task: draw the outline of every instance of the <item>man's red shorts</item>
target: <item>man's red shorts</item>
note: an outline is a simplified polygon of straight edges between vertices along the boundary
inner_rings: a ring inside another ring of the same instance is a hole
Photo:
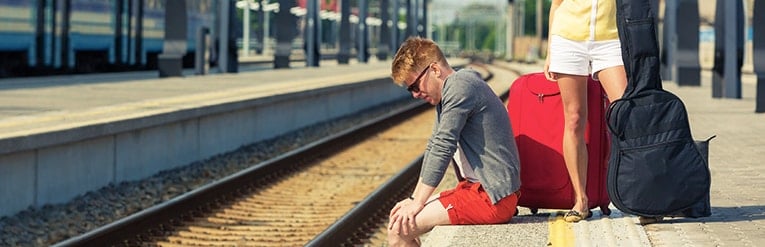
[[[514,193],[500,200],[497,204],[493,204],[484,190],[480,183],[474,183],[462,181],[453,189],[444,191],[440,193],[439,202],[446,208],[452,225],[483,224],[496,224],[509,222],[515,213],[518,200],[518,193]]]

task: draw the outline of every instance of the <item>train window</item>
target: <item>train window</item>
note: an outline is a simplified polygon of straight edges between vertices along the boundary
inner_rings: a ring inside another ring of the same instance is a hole
[[[164,9],[164,1],[162,0],[146,0],[146,7],[149,9]]]

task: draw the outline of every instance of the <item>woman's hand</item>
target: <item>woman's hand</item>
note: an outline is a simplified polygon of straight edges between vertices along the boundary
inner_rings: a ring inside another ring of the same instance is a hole
[[[393,208],[389,216],[389,223],[388,230],[400,235],[408,235],[415,232],[417,226],[415,218],[418,213],[424,208],[424,204],[415,201],[411,199],[406,199],[397,203]]]
[[[557,81],[557,74],[549,71],[550,59],[549,54],[546,58],[545,63],[543,69],[544,74],[547,80],[552,81]]]

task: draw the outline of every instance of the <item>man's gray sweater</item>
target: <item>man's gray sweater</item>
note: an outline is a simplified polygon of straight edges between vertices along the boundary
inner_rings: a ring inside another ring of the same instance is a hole
[[[436,106],[437,119],[432,135],[427,145],[420,175],[426,185],[436,187],[440,183],[450,163],[459,143],[462,148],[467,159],[484,189],[494,203],[518,190],[520,186],[520,171],[518,154],[506,108],[503,103],[475,70],[463,69],[449,76],[444,83],[441,102]]]

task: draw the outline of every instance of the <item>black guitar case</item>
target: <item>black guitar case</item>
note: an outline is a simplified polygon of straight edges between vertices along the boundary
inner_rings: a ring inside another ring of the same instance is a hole
[[[617,0],[617,20],[619,35],[622,45],[622,53],[628,80],[628,85],[623,98],[613,102],[607,111],[606,119],[611,139],[611,153],[608,170],[607,183],[608,194],[614,205],[623,212],[635,215],[650,217],[674,215],[689,211],[695,204],[704,203],[709,207],[710,173],[705,159],[692,138],[687,112],[683,103],[677,96],[663,89],[660,76],[660,65],[656,23],[649,0]],[[697,214],[691,217],[709,216],[707,211],[701,215]]]

